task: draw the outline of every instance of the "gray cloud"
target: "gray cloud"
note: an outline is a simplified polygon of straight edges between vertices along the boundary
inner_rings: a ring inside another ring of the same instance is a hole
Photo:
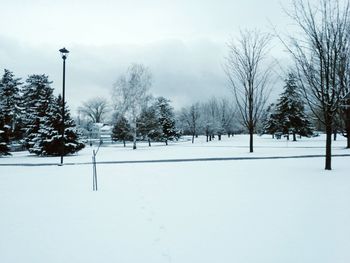
[[[124,73],[130,63],[141,63],[150,68],[153,75],[153,85],[151,92],[157,96],[164,96],[172,100],[177,109],[194,101],[203,100],[211,96],[231,96],[222,67],[226,50],[225,42],[236,35],[240,28],[257,27],[268,30],[270,27],[269,20],[283,28],[287,23],[280,4],[289,5],[289,0],[270,0],[266,1],[250,0],[244,1],[232,0],[214,1],[186,0],[172,1],[155,0],[145,1],[133,0],[127,1],[111,0],[91,1],[93,0],[32,1],[28,0],[12,1],[3,0],[0,21],[3,26],[0,35],[0,68],[7,68],[24,79],[31,73],[44,73],[49,75],[56,93],[61,93],[62,75],[62,62],[58,50],[65,45],[71,52],[67,60],[67,99],[70,106],[74,111],[83,101],[95,96],[110,97],[110,90],[119,75]],[[280,51],[274,48],[273,53],[280,55]]]
[[[109,97],[112,86],[119,76],[124,73],[130,63],[142,63],[149,68],[153,76],[153,85],[150,91],[157,96],[164,96],[172,100],[176,107],[181,107],[193,101],[207,98],[212,95],[221,96],[229,94],[221,65],[223,57],[224,46],[211,41],[204,39],[188,43],[178,40],[161,41],[143,45],[125,45],[93,46],[75,45],[68,48],[70,52],[66,65],[66,88],[68,104],[75,109],[83,101],[95,96]],[[24,47],[16,41],[2,38],[0,42],[0,50],[8,51],[0,53],[1,67],[10,69],[18,76],[24,79],[30,74],[48,74],[53,83],[56,93],[61,93],[62,61],[59,55],[58,47],[52,46],[46,46],[41,48],[28,46]]]

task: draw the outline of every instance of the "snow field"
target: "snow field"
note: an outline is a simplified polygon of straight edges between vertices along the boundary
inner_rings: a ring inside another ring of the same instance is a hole
[[[27,262],[70,262],[74,263],[105,262],[177,262],[181,263],[208,262],[270,263],[291,262],[345,263],[350,261],[350,196],[349,157],[335,157],[333,161],[334,171],[323,171],[324,158],[166,163],[113,164],[97,165],[99,192],[92,192],[92,165],[41,166],[35,167],[11,166],[0,166],[0,263]],[[187,148],[196,153],[198,147],[203,155],[208,157],[213,146],[193,147],[188,143],[167,147],[142,148],[136,152],[141,160],[158,156],[168,159],[170,148],[174,152]],[[299,153],[303,153],[309,149],[323,151],[315,141],[300,143]],[[272,154],[273,150],[264,147],[276,143],[270,140],[265,145],[261,142],[256,155]],[[111,147],[100,149],[99,160],[111,158]],[[247,149],[238,147],[232,150],[246,155]],[[38,158],[14,156],[19,160],[26,161]],[[336,151],[348,153],[340,143]],[[87,158],[88,154],[82,154],[73,158]],[[10,158],[2,158],[0,162],[8,162]],[[290,151],[282,147],[275,147],[286,152]],[[134,153],[127,149],[119,151]],[[218,147],[221,142],[215,142]]]

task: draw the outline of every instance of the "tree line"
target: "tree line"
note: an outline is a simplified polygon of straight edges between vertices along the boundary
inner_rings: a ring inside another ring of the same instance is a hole
[[[325,169],[331,170],[332,134],[336,131],[342,131],[347,138],[347,147],[350,148],[350,109],[349,105],[350,77],[350,0],[318,0],[315,6],[309,1],[292,0],[292,6],[286,13],[294,24],[295,32],[284,35],[276,31],[272,34],[256,30],[242,30],[239,36],[230,40],[223,67],[228,80],[228,85],[233,95],[233,101],[211,99],[204,103],[195,103],[175,114],[169,100],[163,97],[155,98],[150,94],[149,89],[152,84],[152,75],[144,65],[132,64],[115,82],[112,89],[112,100],[109,105],[103,98],[99,103],[85,103],[80,110],[96,122],[102,121],[102,115],[108,111],[113,112],[113,140],[132,140],[134,150],[138,140],[163,141],[167,144],[169,140],[177,139],[180,132],[192,135],[192,143],[198,134],[206,134],[208,142],[216,134],[220,140],[222,133],[230,134],[242,128],[249,133],[249,151],[254,152],[254,134],[260,130],[266,133],[280,133],[293,136],[294,141],[297,134],[307,136],[312,132],[311,118],[315,118],[322,126],[326,134]],[[30,88],[35,86],[29,77],[19,93],[14,89],[16,96],[22,98],[22,102],[13,107],[15,99],[7,99],[5,92],[11,85],[17,87],[21,85],[20,80],[13,77],[11,84],[7,87],[5,74],[1,86],[1,103],[0,146],[3,153],[9,152],[6,148],[9,141],[24,138],[26,147],[32,152],[45,155],[46,150],[35,150],[52,141],[42,134],[46,115],[35,107],[41,105],[46,112],[54,111],[54,107],[44,106],[54,100],[52,95],[39,92],[36,96],[37,103],[30,106],[30,102],[25,102]],[[284,91],[276,103],[268,105],[273,81],[274,65],[270,60],[271,41],[273,37],[277,37],[290,55],[291,66],[285,82]],[[46,79],[46,87],[50,84]],[[51,137],[54,128],[50,130]]]
[[[23,82],[18,78],[9,70],[5,69],[2,77],[0,81],[0,155],[10,155],[11,146],[18,145],[39,156],[60,156],[62,147],[61,131],[62,125],[62,100],[61,96],[54,96],[50,81],[48,76],[35,74],[31,75]],[[65,121],[64,125],[65,129],[64,138],[64,154],[72,154],[82,149],[84,145],[79,138],[79,134],[74,121],[71,117],[67,105],[65,105]]]

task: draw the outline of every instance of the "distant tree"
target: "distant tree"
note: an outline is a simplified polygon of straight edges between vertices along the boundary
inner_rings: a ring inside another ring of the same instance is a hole
[[[249,145],[250,152],[253,152],[253,137],[258,121],[261,120],[261,116],[267,100],[269,93],[268,85],[271,71],[271,67],[263,67],[263,61],[266,57],[271,36],[257,31],[242,31],[239,39],[231,41],[229,44],[229,50],[225,65],[225,72],[228,77],[231,88],[234,94],[236,103],[241,119],[241,121],[248,131],[250,136]]]
[[[162,131],[161,138],[165,143],[167,146],[169,140],[173,140],[178,138],[179,134],[176,129],[176,125],[175,116],[173,108],[170,104],[170,100],[167,99],[163,97],[158,97],[155,101],[154,105],[158,114],[158,121],[160,125]]]
[[[119,112],[127,119],[131,126],[133,137],[133,149],[136,149],[136,144],[138,129],[137,124],[137,120],[141,113],[143,108],[146,107],[148,102],[150,98],[149,92],[149,88],[151,85],[151,75],[146,67],[141,64],[132,64],[124,75],[120,76],[116,83],[114,84],[112,92],[112,98],[114,103],[114,107],[117,112]]]
[[[200,107],[199,103],[195,103],[190,106],[191,107],[183,108],[181,111],[180,116],[180,120],[186,125],[184,125],[188,131],[189,131],[192,136],[192,143],[194,143],[194,139],[196,135],[198,135],[199,128],[200,122]]]
[[[126,144],[126,141],[131,140],[133,139],[131,127],[126,118],[122,116],[121,116],[119,117],[118,117],[116,122],[113,128],[112,133],[112,140],[115,141],[122,141],[125,148]]]
[[[213,119],[210,113],[209,104],[207,103],[201,103],[200,108],[200,125],[202,129],[202,133],[206,136],[206,142],[211,141],[212,139],[212,134],[214,133],[215,129],[215,123],[213,123]]]
[[[265,111],[265,117],[263,118],[263,122],[262,133],[264,133],[271,134],[273,138],[275,133],[281,130],[279,120],[277,116],[276,107],[277,106],[273,103],[271,103],[267,108]]]
[[[39,131],[45,121],[45,117],[47,117],[50,107],[54,102],[53,90],[51,86],[51,82],[46,75],[30,75],[26,81],[26,85],[23,86],[23,105],[25,114],[24,115],[25,137],[26,145],[27,149],[31,152],[35,149],[32,148],[41,140]]]
[[[151,145],[151,140],[155,141],[163,139],[162,138],[163,132],[161,124],[159,120],[159,117],[157,109],[154,104],[153,105],[149,107],[145,107],[142,111],[137,121],[138,131],[141,136],[146,140],[148,141],[149,145],[150,147]]]
[[[222,132],[221,120],[220,120],[218,104],[217,98],[213,97],[207,101],[203,103],[201,103],[200,110],[200,120],[202,131],[205,134],[207,142],[212,140],[214,138],[215,134],[218,134]]]
[[[40,128],[37,135],[35,143],[30,150],[31,152],[41,156],[57,156],[61,155],[62,151],[62,139],[61,135],[62,119],[62,98],[59,94],[58,98],[55,98],[49,108],[46,116],[43,117],[40,123]],[[65,104],[64,141],[64,155],[76,153],[85,147],[84,143],[81,142],[79,138],[79,133],[76,127],[74,120],[71,118],[69,110]]]
[[[289,139],[289,133],[293,133],[293,141],[296,141],[296,134],[303,136],[308,136],[312,134],[312,126],[309,120],[307,115],[305,114],[304,103],[301,96],[299,87],[297,85],[297,80],[294,74],[290,73],[285,81],[285,85],[283,93],[281,94],[278,102],[276,106],[276,111],[275,118],[278,124],[280,131],[287,135],[287,139]]]
[[[222,98],[222,99],[218,101],[218,111],[219,117],[218,115],[219,121],[219,131],[218,136],[220,141],[221,139],[221,134],[224,133],[228,134],[229,136],[233,134],[236,125],[235,120],[235,109],[228,99],[224,98]]]
[[[83,104],[79,109],[80,113],[89,118],[92,123],[99,123],[103,122],[105,115],[108,111],[108,103],[106,99],[101,97],[95,97],[83,103]]]
[[[209,99],[205,105],[206,105],[206,111],[208,115],[210,121],[211,127],[211,132],[210,137],[213,138],[216,134],[221,136],[221,135],[224,131],[224,129],[221,122],[221,117],[219,111],[219,106],[218,101],[216,97],[213,97]]]
[[[14,74],[10,70],[5,69],[2,77],[0,81],[0,108],[2,119],[3,117],[4,132],[3,136],[7,137],[9,140],[18,139],[22,136],[21,126],[21,109],[20,105],[21,101],[20,94],[20,84],[21,86],[20,78],[15,78]]]

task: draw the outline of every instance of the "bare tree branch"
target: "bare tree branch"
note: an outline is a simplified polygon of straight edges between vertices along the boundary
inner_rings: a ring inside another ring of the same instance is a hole
[[[228,45],[229,51],[224,68],[236,101],[237,107],[241,117],[243,125],[248,129],[250,136],[250,152],[253,152],[253,134],[257,124],[260,119],[270,91],[268,84],[271,76],[271,72],[272,67],[264,67],[263,63],[269,51],[268,47],[271,39],[271,35],[262,33],[258,31],[241,31],[240,39],[232,40]]]
[[[303,94],[312,111],[319,120],[324,123],[326,130],[327,137],[326,141],[326,162],[325,169],[331,170],[331,138],[334,120],[339,108],[341,100],[344,95],[346,84],[345,72],[349,61],[350,25],[349,20],[350,4],[349,0],[319,0],[318,6],[312,6],[309,1],[298,0],[294,0],[292,10],[288,14],[300,30],[299,35],[290,36],[286,42],[280,38],[293,58],[302,89]]]

